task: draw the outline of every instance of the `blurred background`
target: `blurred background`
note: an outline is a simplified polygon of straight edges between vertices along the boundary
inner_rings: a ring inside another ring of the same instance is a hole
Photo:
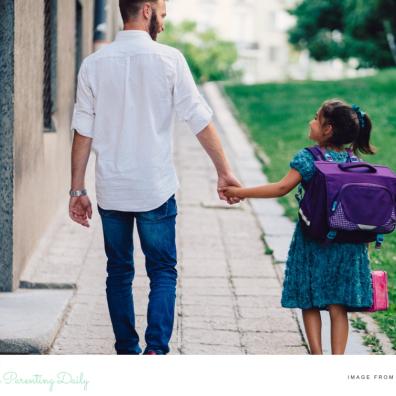
[[[395,45],[392,27],[395,21],[394,8],[394,1],[320,0],[307,1],[289,0],[268,0],[264,1],[244,0],[237,1],[223,0],[171,0],[168,5],[169,21],[163,40],[173,42],[178,41],[185,49],[188,43],[202,49],[206,53],[207,69],[213,68],[213,62],[218,63],[219,70],[234,61],[233,69],[241,71],[239,75],[244,83],[254,83],[266,81],[294,79],[330,79],[359,76],[373,73],[375,68],[382,68],[396,65]],[[236,77],[229,69],[223,76],[212,73],[202,73],[198,76],[201,80],[208,79],[221,79]],[[204,55],[187,47],[187,53],[193,65],[204,63]],[[213,49],[215,40],[222,44],[220,48],[216,45],[217,52]],[[232,54],[231,46],[236,50]]]

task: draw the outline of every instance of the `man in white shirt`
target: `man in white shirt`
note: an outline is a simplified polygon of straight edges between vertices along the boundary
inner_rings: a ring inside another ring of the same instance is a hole
[[[179,185],[172,158],[172,134],[174,113],[188,124],[214,163],[218,174],[218,191],[220,199],[227,200],[221,191],[223,187],[240,185],[232,173],[217,134],[211,122],[212,112],[198,91],[184,57],[178,50],[156,42],[157,34],[163,31],[166,8],[165,1],[120,0],[120,9],[125,29],[118,33],[114,42],[86,58],[81,65],[78,79],[77,96],[71,128],[75,131],[72,150],[72,177],[69,210],[70,217],[79,224],[89,227],[88,219],[92,217],[92,208],[84,184],[85,172],[91,148],[96,153],[96,186],[98,209],[102,221],[107,261],[106,293],[111,320],[116,340],[115,347],[117,354],[141,354],[138,335],[135,329],[135,320],[131,285],[134,275],[132,234],[135,220],[146,262],[146,270],[150,280],[150,290],[144,354],[167,354],[173,327],[177,271],[176,266],[175,219],[178,212],[174,195]],[[239,201],[232,199],[227,202],[231,204]]]

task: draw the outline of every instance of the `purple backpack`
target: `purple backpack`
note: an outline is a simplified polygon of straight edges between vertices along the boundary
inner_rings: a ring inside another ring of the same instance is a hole
[[[348,162],[344,163],[334,162],[330,155],[323,149],[318,146],[306,148],[315,159],[315,173],[309,182],[301,181],[305,191],[303,198],[299,200],[299,218],[304,233],[313,239],[324,242],[365,243],[376,241],[376,248],[380,248],[383,241],[383,235],[394,231],[396,224],[395,202],[396,194],[396,174],[387,167],[380,165],[374,165],[361,161],[348,149]]]

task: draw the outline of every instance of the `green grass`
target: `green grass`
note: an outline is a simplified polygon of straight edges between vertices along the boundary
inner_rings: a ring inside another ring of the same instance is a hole
[[[381,345],[379,340],[375,337],[375,335],[370,334],[363,337],[364,342],[363,342],[365,346],[368,346],[374,354],[383,355],[384,353]]]
[[[353,327],[358,330],[362,330],[366,331],[367,329],[367,325],[362,319],[358,317],[359,318],[353,319],[352,318],[351,323],[352,327]]]
[[[252,138],[267,154],[271,162],[264,170],[270,181],[277,181],[288,172],[290,160],[297,151],[314,143],[308,140],[308,123],[324,100],[337,97],[351,103],[356,103],[369,114],[373,122],[372,143],[379,149],[375,157],[367,156],[368,162],[386,164],[396,171],[396,69],[389,69],[373,77],[326,82],[293,82],[281,84],[277,83],[245,86],[243,85],[225,86],[225,91],[233,103],[238,117],[247,128]],[[372,315],[390,338],[396,350],[396,232],[385,237],[385,244],[381,250],[370,249],[372,269],[382,269],[388,271],[389,285],[390,309],[386,312],[379,312]],[[293,220],[297,220],[297,204],[292,192],[279,200],[285,207],[287,215]]]

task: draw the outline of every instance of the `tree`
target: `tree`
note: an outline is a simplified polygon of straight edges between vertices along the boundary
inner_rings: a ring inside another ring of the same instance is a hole
[[[238,58],[237,50],[234,43],[222,40],[218,36],[214,30],[210,29],[202,32],[198,32],[196,23],[191,21],[186,21],[176,25],[168,22],[164,31],[161,35],[161,42],[179,49],[185,57],[189,65],[195,80],[199,83],[222,80],[235,79],[240,77],[240,72],[236,70],[234,66]]]
[[[340,58],[346,61],[355,57],[359,62],[359,67],[374,67],[383,68],[396,65],[396,48],[394,34],[396,23],[396,0],[304,0],[289,12],[297,18],[296,26],[289,31],[289,42],[299,50],[307,49],[313,58],[320,61]]]

